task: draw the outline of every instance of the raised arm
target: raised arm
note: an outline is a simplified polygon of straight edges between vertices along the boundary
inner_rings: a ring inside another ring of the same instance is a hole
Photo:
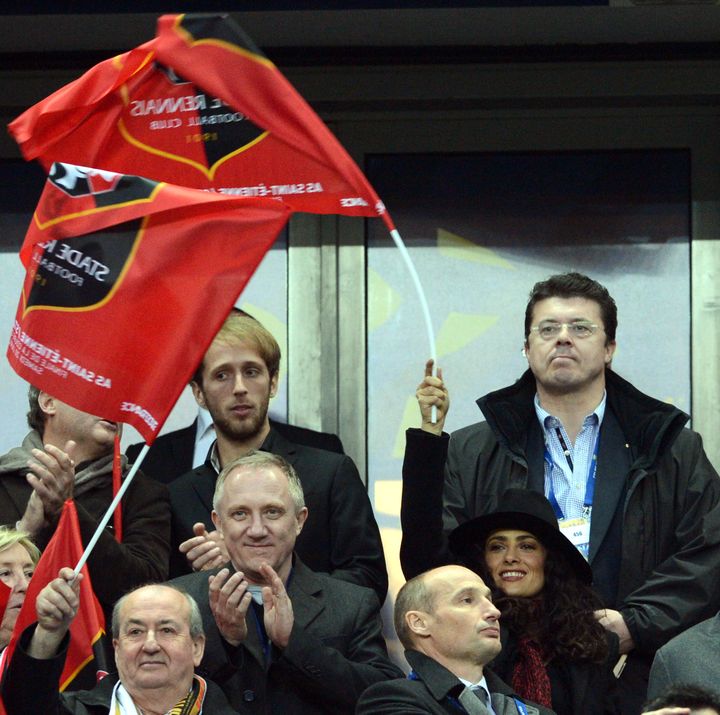
[[[401,565],[406,578],[410,578],[428,569],[451,562],[443,529],[442,520],[444,473],[449,437],[442,431],[450,402],[449,395],[444,383],[441,369],[433,376],[433,360],[427,360],[425,367],[424,377],[415,392],[421,416],[421,427],[406,430],[406,446],[402,471],[403,483],[401,510],[402,539],[400,553]],[[437,421],[433,423],[431,419],[432,406],[437,407]]]
[[[38,621],[27,649],[28,654],[32,657],[38,659],[48,659],[57,655],[60,646],[79,608],[79,584],[83,577],[81,573],[75,576],[72,568],[64,567],[59,571],[59,576],[48,584],[39,594],[36,603],[36,610]]]

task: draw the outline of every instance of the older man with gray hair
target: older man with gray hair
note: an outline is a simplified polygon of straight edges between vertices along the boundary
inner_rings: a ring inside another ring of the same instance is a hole
[[[58,577],[42,590],[36,602],[38,621],[24,632],[12,657],[3,684],[2,695],[8,715],[48,714],[99,715],[163,715],[167,713],[227,715],[235,713],[217,686],[193,673],[202,658],[205,645],[202,621],[197,605],[192,597],[171,586],[158,584],[141,587],[122,597],[115,606],[112,617],[113,642],[117,674],[105,677],[91,690],[65,694],[58,693],[58,680],[63,668],[69,640],[68,629],[79,608],[79,575],[76,580],[71,568],[62,568]]]
[[[403,674],[389,661],[382,635],[378,599],[372,590],[309,570],[294,552],[296,540],[307,519],[313,518],[305,504],[302,486],[292,466],[279,455],[253,451],[227,464],[218,477],[214,497],[212,519],[227,548],[232,568],[196,573],[172,581],[191,593],[201,606],[208,643],[201,666],[218,682],[236,709],[250,703],[255,713],[282,713],[286,715],[336,715],[353,713],[358,698],[367,685]]]

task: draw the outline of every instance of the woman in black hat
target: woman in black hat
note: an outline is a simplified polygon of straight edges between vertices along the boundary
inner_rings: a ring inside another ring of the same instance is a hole
[[[611,670],[618,657],[618,638],[600,625],[594,612],[604,606],[591,587],[592,572],[585,558],[560,531],[552,506],[542,494],[520,489],[506,490],[492,512],[461,524],[445,539],[442,526],[442,476],[448,440],[420,430],[408,430],[403,476],[401,564],[406,577],[448,563],[462,563],[477,571],[494,591],[494,600],[501,612],[502,652],[490,667],[523,697],[553,709],[559,715],[607,715],[621,711],[613,700],[616,680]],[[450,401],[438,371],[436,393],[441,397],[440,420],[431,427],[439,436]],[[404,488],[410,484],[423,484],[423,489]]]
[[[504,632],[502,652],[490,667],[522,696],[551,708],[561,715],[617,712],[611,700],[615,680],[611,668],[617,657],[617,637],[608,633],[595,618],[594,612],[603,606],[591,587],[591,571],[583,556],[559,530],[553,510],[547,499],[539,493],[512,488],[503,494],[495,511],[467,522],[456,528],[450,535],[450,548],[459,559],[476,570],[495,591],[494,601],[502,614],[500,622]]]

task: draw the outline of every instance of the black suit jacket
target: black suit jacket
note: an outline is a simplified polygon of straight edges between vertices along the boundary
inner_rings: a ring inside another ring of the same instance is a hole
[[[358,698],[367,686],[382,680],[402,677],[402,673],[388,658],[384,641],[377,597],[371,590],[311,572],[297,557],[287,588],[292,604],[295,622],[287,647],[283,650],[272,647],[269,662],[265,659],[253,609],[248,612],[248,635],[244,643],[235,649],[222,639],[209,607],[208,592],[208,575],[218,571],[194,573],[172,581],[197,599],[202,614],[206,636],[206,647],[199,671],[214,680],[226,694],[232,706],[240,711],[267,715],[352,715]]]
[[[387,592],[387,574],[380,534],[366,490],[351,459],[346,456],[293,443],[284,438],[274,427],[260,449],[281,455],[295,468],[303,486],[309,516],[296,543],[296,552],[313,571],[324,572],[346,581],[372,588],[382,603]],[[169,485],[172,515],[170,576],[178,576],[189,572],[187,561],[178,551],[178,546],[193,535],[193,523],[204,522],[209,532],[215,528],[211,520],[212,502],[217,475],[211,464],[207,463],[179,477]]]
[[[142,470],[145,475],[164,483],[169,483],[192,469],[197,425],[197,419],[189,426],[160,436],[154,441],[142,463]],[[270,420],[270,425],[292,442],[333,452],[344,454],[342,442],[337,435],[313,430]],[[145,443],[138,443],[129,446],[126,451],[129,462],[134,463]]]
[[[357,715],[458,715],[466,712],[457,699],[464,687],[461,681],[451,672],[434,660],[417,651],[409,650],[404,653],[414,672],[414,678],[378,683],[367,689],[361,697],[356,710]],[[508,685],[488,669],[484,669],[484,673],[496,715],[519,715],[518,701],[524,704],[527,715],[554,715],[553,711],[520,698]]]

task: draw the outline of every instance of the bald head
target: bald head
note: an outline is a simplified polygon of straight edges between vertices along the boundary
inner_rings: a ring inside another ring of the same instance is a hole
[[[136,703],[144,710],[165,712],[174,706],[190,689],[195,668],[200,664],[204,650],[205,639],[197,605],[190,596],[171,586],[156,584],[138,588],[125,596],[116,604],[113,614],[113,643],[117,668],[121,681]]]
[[[490,599],[490,591],[478,575],[463,566],[452,565],[434,569],[424,573],[405,584],[398,595],[395,606],[395,620],[398,636],[407,649],[417,650],[434,659],[460,677],[464,677],[475,682],[484,665],[494,658],[500,651],[499,612]]]

